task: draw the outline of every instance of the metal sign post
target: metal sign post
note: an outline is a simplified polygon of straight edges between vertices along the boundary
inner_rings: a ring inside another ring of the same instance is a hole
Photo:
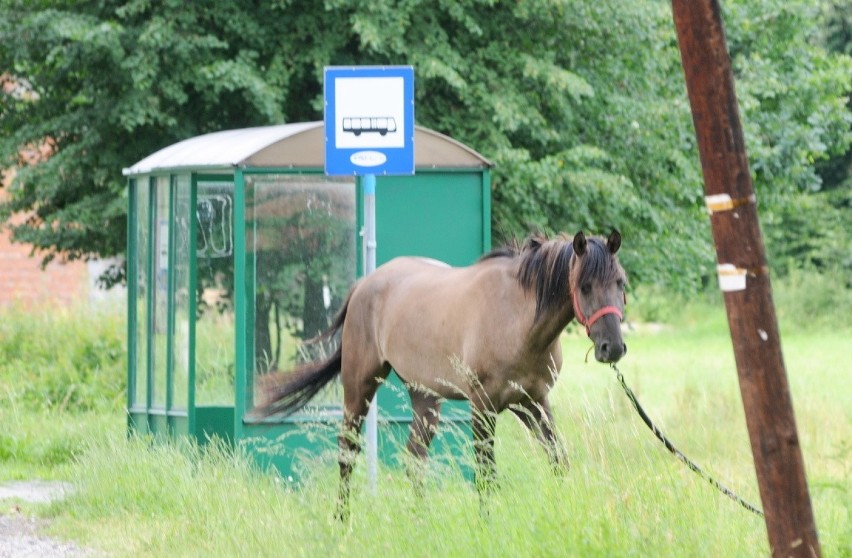
[[[376,177],[373,173],[362,176],[361,182],[363,190],[364,218],[364,276],[369,275],[376,269],[376,246],[375,201],[375,193]],[[368,473],[368,480],[371,488],[375,489],[377,482],[378,443],[378,407],[375,395],[371,401],[366,420],[365,444]]]
[[[414,99],[413,68],[409,66],[391,66],[387,67],[326,67],[324,76],[325,170],[327,175],[361,176],[364,212],[364,263],[363,268],[364,276],[372,273],[376,266],[376,175],[414,175]],[[365,437],[369,484],[374,490],[377,483],[378,442],[378,415],[377,402],[374,396],[367,416]]]
[[[808,490],[771,292],[766,257],[757,214],[755,195],[748,166],[731,69],[718,2],[714,0],[673,0],[673,13],[696,133],[705,185],[706,198],[717,255],[719,283],[724,296],[747,424],[772,556],[818,557],[821,553]]]

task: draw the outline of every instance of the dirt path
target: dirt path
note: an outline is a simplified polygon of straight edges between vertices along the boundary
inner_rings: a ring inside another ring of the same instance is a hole
[[[41,481],[19,481],[0,484],[0,558],[13,557],[30,557],[47,558],[58,557],[79,558],[96,556],[95,553],[71,543],[57,540],[41,534],[48,523],[47,521],[26,516],[19,507],[18,502],[45,503],[62,498],[71,487],[66,483]]]

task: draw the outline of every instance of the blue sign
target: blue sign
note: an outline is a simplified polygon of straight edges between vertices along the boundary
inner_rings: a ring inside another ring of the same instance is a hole
[[[414,175],[414,71],[412,66],[389,66],[385,67],[355,66],[351,67],[325,67],[324,79],[325,169],[326,175]]]

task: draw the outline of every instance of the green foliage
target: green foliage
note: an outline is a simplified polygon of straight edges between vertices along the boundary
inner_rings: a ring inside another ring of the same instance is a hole
[[[765,214],[764,225],[766,245],[772,267],[783,276],[798,270],[806,270],[831,276],[840,275],[846,277],[837,281],[837,288],[852,289],[852,252],[849,248],[852,244],[852,230],[849,226],[849,218],[852,211],[852,186],[811,194],[798,194],[791,196],[787,204]]]
[[[773,281],[773,299],[776,306],[779,321],[792,330],[822,328],[848,329],[852,324],[852,287],[848,271],[818,272],[813,269],[796,269],[791,270],[789,274],[781,280]]]
[[[848,55],[852,55],[852,12],[849,8],[848,0],[823,0],[818,2],[822,31],[821,43],[825,45],[829,50],[836,52],[842,52]]]
[[[31,480],[35,478],[62,478],[65,468],[81,456],[88,445],[104,437],[121,435],[125,423],[119,412],[85,412],[40,408],[36,410],[17,401],[10,392],[0,393],[0,420],[4,426],[0,439],[0,480],[14,479]]]
[[[113,313],[83,312],[78,309],[59,311],[30,312],[22,309],[4,309],[0,315],[0,383],[5,387],[0,395],[4,405],[31,410],[42,410],[78,412],[121,408],[126,398],[126,336],[123,316]]]
[[[21,148],[48,141],[54,153],[46,162],[21,168],[0,216],[30,210],[33,218],[12,228],[17,240],[32,242],[48,256],[118,255],[124,248],[125,219],[121,168],[174,141],[212,130],[320,118],[322,68],[330,64],[412,64],[416,69],[417,121],[467,143],[493,160],[494,236],[525,235],[530,229],[605,232],[619,227],[627,241],[624,260],[635,282],[666,284],[684,292],[694,292],[712,272],[712,244],[706,219],[697,152],[669,6],[655,0],[501,2],[492,0],[369,2],[346,0],[268,2],[248,8],[233,0],[207,5],[139,0],[76,4],[1,0],[0,5],[0,75],[17,86],[17,93],[0,95],[0,167],[15,165]],[[761,209],[776,248],[791,241],[785,207],[821,189],[847,188],[852,64],[848,55],[848,19],[841,0],[734,0],[723,5],[750,160]],[[840,227],[849,207],[825,204],[832,237],[845,238]],[[801,251],[788,254],[797,259],[814,258]]]
[[[775,200],[791,192],[819,190],[823,185],[813,162],[832,156],[845,154],[852,141],[852,119],[847,106],[847,96],[852,89],[852,58],[832,55],[819,44],[820,27],[803,24],[808,20],[817,20],[817,8],[812,1],[778,2],[776,1],[731,3],[728,31],[729,46],[738,83],[737,92],[745,116],[744,125],[757,193],[773,208]]]
[[[71,463],[82,451],[86,442],[106,432],[120,432],[124,423],[119,412],[126,400],[126,327],[123,314],[85,310],[28,310],[21,308],[0,308],[0,421],[4,426],[0,435],[0,478],[31,479],[35,476],[56,477],[59,466]]]
[[[807,270],[792,266],[786,275],[772,278],[772,296],[777,318],[782,330],[797,333],[822,329],[831,329],[842,331],[852,328],[852,287],[849,283],[849,275],[836,269],[832,271],[818,271],[811,267]],[[644,285],[631,292],[626,314],[628,324],[642,329],[653,323],[660,327],[686,328],[695,331],[727,330],[723,296],[716,284],[712,283],[701,291],[689,294],[674,292],[659,285]]]

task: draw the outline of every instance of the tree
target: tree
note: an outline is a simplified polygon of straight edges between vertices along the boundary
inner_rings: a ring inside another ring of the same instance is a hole
[[[283,5],[247,9],[240,2],[220,3],[215,10],[196,3],[143,1],[70,4],[66,2],[2,2],[0,76],[26,94],[2,95],[0,107],[0,168],[19,166],[9,199],[0,210],[0,221],[17,211],[29,212],[27,222],[12,227],[14,240],[31,243],[48,261],[56,255],[71,259],[122,254],[125,244],[126,214],[122,168],[175,141],[210,131],[316,116],[316,109],[296,102],[314,96],[319,89],[318,72],[328,60],[323,49],[336,43],[333,25],[318,33],[324,10],[308,1],[292,10]],[[19,153],[23,147],[48,142],[53,154],[37,164],[20,166]],[[314,32],[319,43],[304,56],[301,47]],[[292,27],[286,34],[270,23],[284,19]]]
[[[2,0],[0,73],[27,91],[27,95],[3,95],[0,107],[0,167],[14,166],[20,147],[50,140],[54,153],[50,160],[21,169],[0,218],[14,211],[33,211],[31,220],[13,230],[16,239],[31,242],[49,258],[120,254],[124,246],[124,184],[119,169],[174,141],[217,129],[320,118],[322,67],[334,64],[413,64],[416,74],[417,122],[457,138],[494,160],[494,229],[499,234],[524,236],[530,229],[607,232],[611,226],[621,228],[632,249],[624,252],[624,262],[636,281],[665,283],[689,291],[712,274],[713,261],[691,120],[669,6],[655,0],[504,2],[489,0],[439,0],[432,3],[288,0],[249,6],[230,0],[209,7],[191,3],[110,0],[70,7],[63,2]],[[725,16],[760,208],[770,212],[821,187],[818,162],[849,151],[849,56],[822,48],[812,1],[734,0],[725,3]]]
[[[736,23],[728,26],[729,46],[738,83],[737,93],[746,116],[744,126],[754,180],[758,193],[769,255],[775,269],[783,273],[793,267],[827,270],[838,269],[851,287],[852,259],[848,254],[852,233],[847,224],[852,203],[852,183],[849,179],[849,162],[852,155],[852,118],[849,95],[852,91],[852,59],[842,53],[844,20],[848,34],[848,10],[841,12],[835,2],[737,2],[731,4],[729,19]]]

